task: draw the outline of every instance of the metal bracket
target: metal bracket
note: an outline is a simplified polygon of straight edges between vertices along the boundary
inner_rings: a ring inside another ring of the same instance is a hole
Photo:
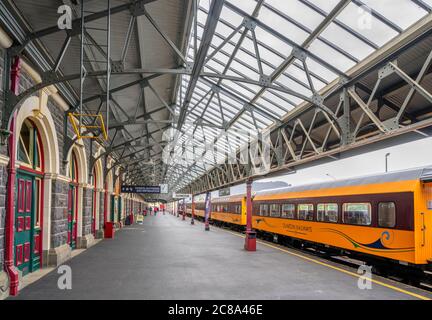
[[[395,130],[400,128],[399,123],[397,117],[393,118],[391,118],[382,122],[382,123],[387,130]]]
[[[242,23],[243,26],[250,31],[254,30],[255,29],[257,25],[256,21],[253,20],[248,17],[244,18],[244,19]]]
[[[253,106],[248,103],[245,103],[243,107],[244,107],[245,111],[252,112],[254,110]]]
[[[324,99],[320,94],[316,93],[314,93],[312,97],[312,101],[314,104],[319,106],[323,104]]]
[[[190,61],[187,61],[185,65],[185,68],[187,73],[191,73],[193,69],[194,65],[194,62]]]
[[[111,66],[111,71],[115,73],[120,73],[124,71],[124,63],[121,61],[112,61]]]
[[[307,57],[307,53],[303,50],[299,48],[293,48],[292,52],[291,54],[297,59],[304,62],[305,61]]]
[[[395,72],[395,70],[393,66],[389,63],[388,63],[378,71],[378,77],[379,79],[383,79],[389,76]],[[394,62],[395,64],[398,62]]]
[[[261,75],[259,80],[260,84],[264,87],[267,87],[271,85],[271,77],[266,75]]]
[[[214,93],[220,93],[221,89],[219,86],[215,85],[214,84],[211,88]]]

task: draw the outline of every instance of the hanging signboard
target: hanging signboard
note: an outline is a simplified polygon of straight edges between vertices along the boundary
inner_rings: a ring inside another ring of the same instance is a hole
[[[228,196],[230,195],[230,188],[228,187],[229,188],[220,189],[219,192],[219,197]]]
[[[161,192],[161,187],[159,186],[133,186],[123,185],[121,188],[121,192],[124,193],[131,193],[150,194],[160,194]]]
[[[190,194],[184,194],[173,192],[173,194],[172,198],[175,199],[182,199],[191,198],[192,195]]]

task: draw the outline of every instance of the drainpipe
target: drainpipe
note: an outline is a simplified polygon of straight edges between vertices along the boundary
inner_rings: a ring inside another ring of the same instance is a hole
[[[14,204],[16,171],[15,166],[15,162],[16,146],[15,142],[16,128],[16,111],[10,125],[10,134],[8,143],[9,151],[9,157],[8,176],[6,198],[5,236],[5,270],[9,277],[10,288],[9,293],[12,297],[18,295],[18,283],[19,285],[18,273],[14,265],[14,223],[15,219]]]

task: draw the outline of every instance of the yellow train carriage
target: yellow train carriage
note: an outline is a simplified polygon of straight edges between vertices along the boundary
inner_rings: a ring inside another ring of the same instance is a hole
[[[245,196],[241,195],[239,196],[231,196],[221,197],[216,199],[212,201],[211,220],[232,224],[243,226],[246,225],[246,202]]]
[[[395,260],[402,263],[425,264],[432,262],[432,169],[421,168],[347,180],[258,192],[253,200],[253,228],[259,230],[344,249]]]
[[[212,200],[210,218],[214,222],[222,222],[240,226],[246,226],[246,200],[244,195],[228,196],[215,199]],[[204,218],[205,214],[204,207],[205,209],[205,202],[195,202],[195,216],[199,217]]]

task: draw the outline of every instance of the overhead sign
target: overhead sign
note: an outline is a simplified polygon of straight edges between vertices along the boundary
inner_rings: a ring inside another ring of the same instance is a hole
[[[220,189],[219,192],[219,197],[228,196],[230,195],[230,188],[228,187],[229,188]]]
[[[169,184],[160,184],[160,193],[165,194],[167,194],[169,190],[168,185]]]
[[[121,192],[124,193],[131,193],[150,194],[160,194],[161,192],[161,187],[159,186],[133,186],[123,185],[121,188]]]
[[[189,198],[193,195],[189,194],[185,194],[177,193],[174,192],[172,197],[176,199],[182,199]]]

